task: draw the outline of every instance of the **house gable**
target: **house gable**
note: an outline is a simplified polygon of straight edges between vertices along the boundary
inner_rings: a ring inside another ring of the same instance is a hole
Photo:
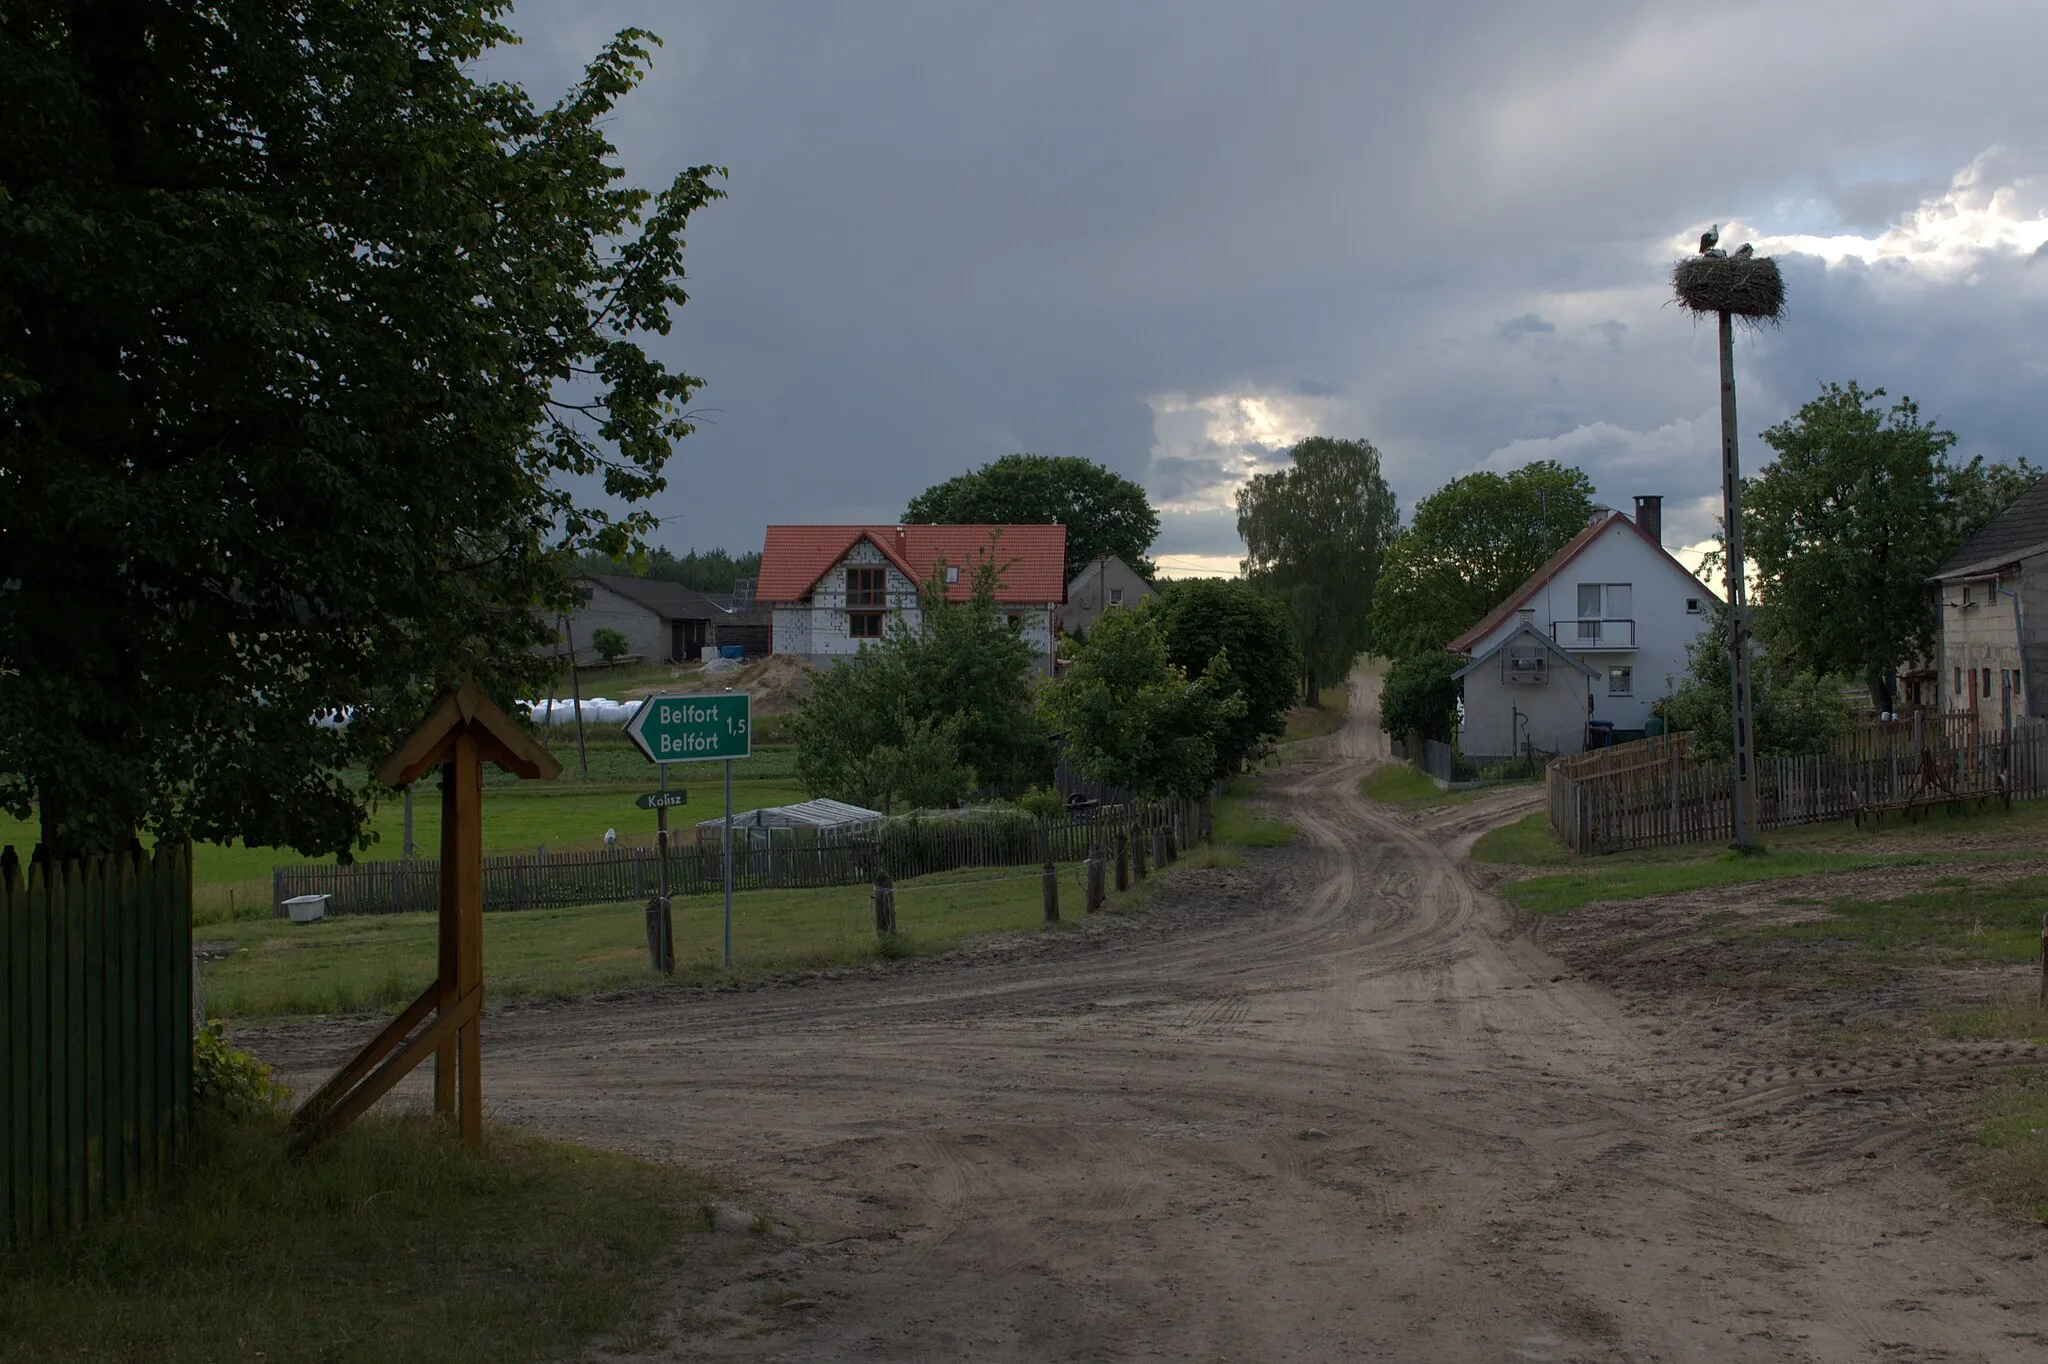
[[[1561,575],[1609,531],[1620,527],[1693,587],[1705,599],[1720,605],[1719,598],[1654,538],[1644,532],[1626,514],[1615,512],[1588,525],[1518,588],[1477,623],[1447,644],[1448,651],[1467,653],[1491,635]]]
[[[864,542],[915,585],[924,583],[941,564],[961,570],[945,584],[949,599],[962,602],[972,596],[972,571],[984,556],[992,556],[1000,567],[996,600],[1005,605],[1051,605],[1065,601],[1065,526],[1047,525],[769,526],[755,598],[769,603],[794,603],[807,597]]]

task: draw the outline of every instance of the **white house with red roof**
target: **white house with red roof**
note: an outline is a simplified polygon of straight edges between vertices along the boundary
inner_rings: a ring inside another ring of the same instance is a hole
[[[919,610],[917,588],[938,573],[951,600],[969,600],[975,568],[986,557],[998,566],[997,608],[1020,627],[1041,672],[1052,672],[1058,612],[1065,600],[1066,527],[1056,525],[770,525],[767,530],[755,597],[773,609],[773,652],[801,657],[816,667],[836,662],[883,637],[893,614],[915,626]]]
[[[1464,708],[1459,747],[1468,758],[1502,758],[1537,751],[1555,754],[1579,753],[1587,744],[1589,723],[1626,738],[1641,734],[1655,701],[1669,694],[1688,667],[1687,649],[1708,627],[1718,599],[1661,545],[1661,496],[1638,496],[1635,517],[1604,509],[1524,584],[1448,647],[1473,659],[1462,672]]]

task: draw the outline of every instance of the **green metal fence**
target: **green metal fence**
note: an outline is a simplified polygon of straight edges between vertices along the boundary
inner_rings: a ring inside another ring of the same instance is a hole
[[[0,860],[0,1121],[0,1248],[78,1225],[156,1181],[187,1152],[191,1106],[191,868],[186,847],[164,847],[154,854],[22,866],[10,848]]]

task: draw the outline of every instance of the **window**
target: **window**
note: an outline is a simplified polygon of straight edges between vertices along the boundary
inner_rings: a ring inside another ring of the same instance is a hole
[[[1953,695],[1955,699],[1960,700],[1963,694],[1962,670],[1958,664],[1953,671]]]
[[[594,588],[587,586],[578,586],[575,590],[575,594],[579,602],[589,604],[594,599]]]
[[[847,571],[847,607],[851,609],[881,607],[886,605],[886,569],[879,567],[849,567]]]
[[[1017,629],[1021,626],[1022,620],[1021,616],[1016,613],[1009,613],[1006,618],[1008,627],[1012,629]]]
[[[1696,615],[1702,613],[1703,607],[1702,600],[1698,598],[1687,598],[1685,605],[1686,613]]]
[[[882,637],[883,612],[851,612],[848,618],[848,633],[850,637],[858,639],[878,639]]]
[[[1967,583],[1963,585],[1961,606],[1968,607],[1972,605],[1972,587]]]
[[[1987,700],[1991,695],[1991,670],[1988,666],[1982,669],[1982,694]]]
[[[1628,667],[1613,667],[1608,670],[1609,694],[1615,696],[1632,696],[1632,669]]]
[[[945,572],[945,582],[949,585],[957,584],[960,580],[960,568],[956,565],[947,565]]]
[[[1124,589],[1117,587],[1112,587],[1109,591],[1109,605],[1113,607],[1123,605]]]

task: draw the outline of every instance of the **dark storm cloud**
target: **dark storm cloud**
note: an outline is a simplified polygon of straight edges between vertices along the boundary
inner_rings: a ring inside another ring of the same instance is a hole
[[[2048,12],[2029,7],[1825,3],[1714,8],[1585,0],[1544,7],[1233,4],[1188,0],[1100,5],[534,3],[513,16],[527,43],[491,64],[551,94],[615,28],[640,23],[667,38],[653,77],[611,125],[630,175],[643,184],[703,160],[732,166],[731,199],[707,209],[691,232],[692,300],[662,352],[705,380],[706,425],[682,447],[659,507],[669,544],[752,546],[767,520],[891,518],[926,484],[1014,449],[1087,456],[1146,482],[1171,514],[1161,553],[1234,554],[1231,484],[1303,433],[1372,438],[1407,503],[1458,472],[1528,456],[1580,460],[1611,502],[1644,490],[1672,496],[1674,534],[1704,533],[1691,504],[1715,490],[1713,334],[1668,305],[1668,268],[1685,230],[1740,217],[1754,233],[1876,236],[1997,142],[2010,149],[1997,174],[2016,180],[2048,171],[2033,95]],[[1980,271],[1791,262],[1794,309],[1783,332],[1744,339],[1740,355],[1747,445],[1828,377],[1910,390],[1986,453],[2020,448],[2039,420],[2038,377],[2048,359],[2023,253],[2005,252]],[[1748,25],[1771,35],[1731,71],[1697,60],[1713,38]],[[1873,72],[1912,70],[1914,98]]]

